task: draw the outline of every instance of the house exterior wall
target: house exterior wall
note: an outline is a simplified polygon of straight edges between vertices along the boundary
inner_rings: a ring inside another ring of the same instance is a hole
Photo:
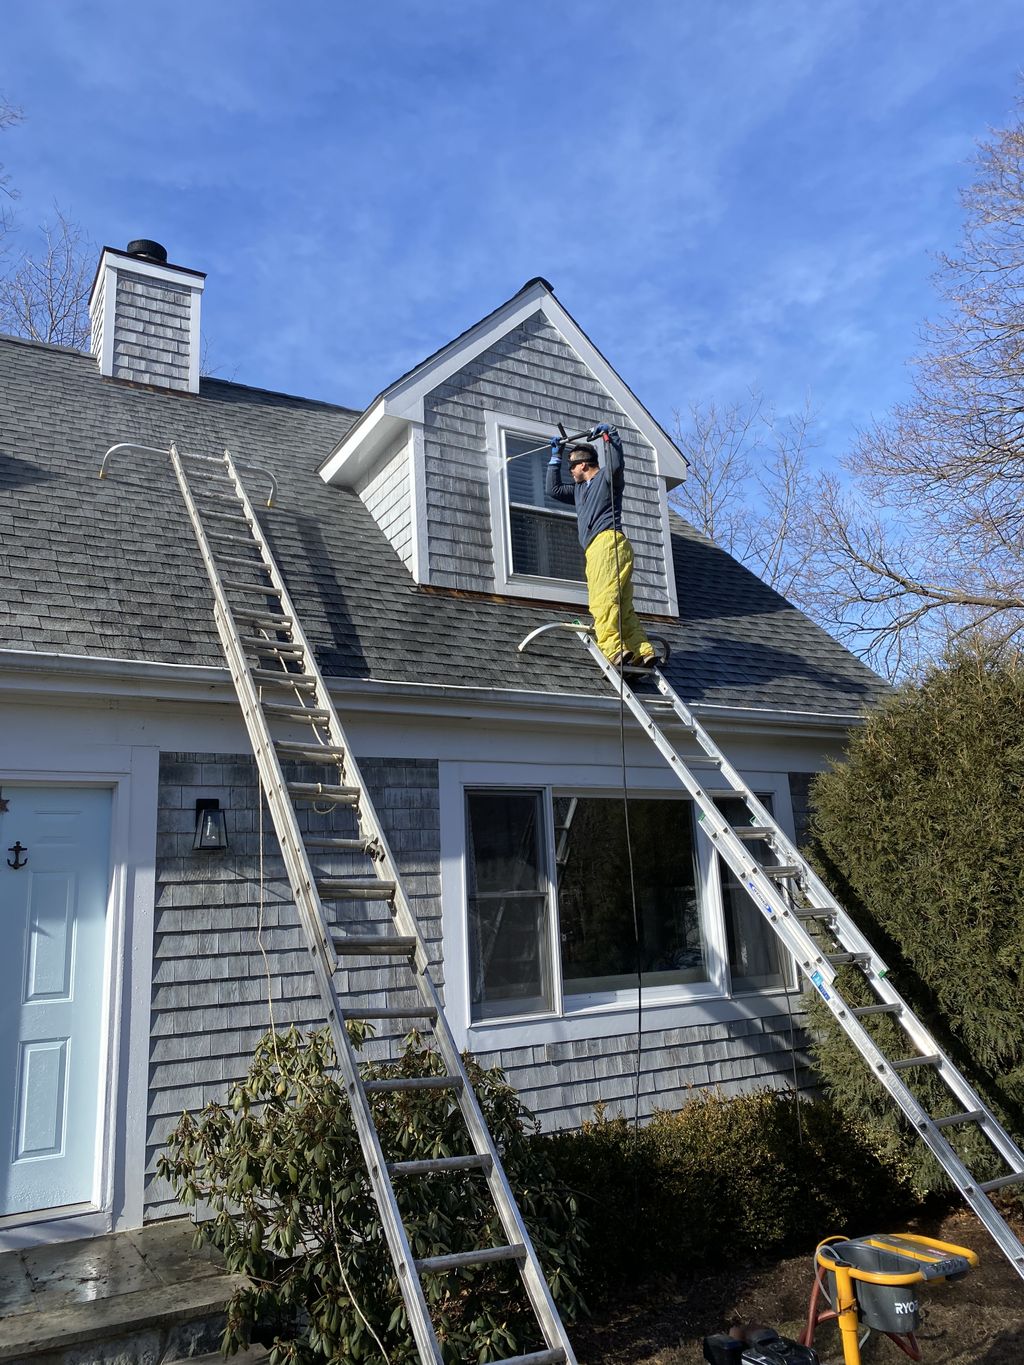
[[[180,1211],[154,1173],[158,1151],[182,1110],[224,1097],[273,1015],[276,1025],[318,1026],[322,1013],[269,823],[263,836],[262,933],[258,783],[235,701],[224,681],[212,696],[208,669],[193,694],[178,685],[160,701],[139,697],[142,683],[89,683],[78,696],[41,692],[39,678],[26,681],[20,700],[3,699],[11,677],[0,672],[0,721],[8,738],[0,765],[0,781],[108,782],[125,775],[119,820],[137,831],[115,853],[115,884],[124,887],[126,906],[122,937],[111,942],[115,1078],[112,1082],[114,1225],[126,1227]],[[488,1065],[500,1065],[546,1128],[577,1125],[603,1100],[611,1111],[632,1115],[638,1050],[636,1006],[562,1028],[540,1019],[515,1035],[466,1023],[458,943],[449,916],[464,916],[463,867],[453,852],[464,838],[463,783],[481,776],[481,723],[486,723],[489,780],[514,785],[543,780],[552,769],[590,791],[613,790],[618,777],[615,727],[560,722],[547,707],[524,714],[466,715],[465,703],[453,698],[447,709],[353,694],[339,697],[339,707],[431,952],[456,1038]],[[690,1086],[715,1085],[730,1093],[758,1085],[787,1086],[807,1079],[797,1002],[777,992],[667,1008],[645,1004],[640,1051],[640,1115],[685,1103]],[[758,788],[761,774],[809,771],[822,765],[828,745],[820,739],[749,734],[719,737]],[[216,795],[228,812],[229,850],[223,855],[192,853],[195,799]],[[651,791],[667,770],[638,734],[626,746],[630,789]],[[387,988],[387,975],[362,971],[348,982],[360,996]],[[393,1040],[380,1039],[368,1053],[378,1056]],[[307,826],[324,822],[306,812]]]
[[[414,539],[409,455],[407,442],[403,440],[373,471],[356,489],[363,501],[407,568],[412,569],[414,554]]]
[[[653,449],[640,439],[603,387],[539,311],[427,395],[424,406],[424,475],[430,584],[436,586],[491,592],[497,590],[489,485],[489,461],[497,456],[487,448],[486,413],[543,424],[553,432],[561,421],[570,430],[580,430],[610,420],[621,428],[627,465],[622,524],[635,549],[634,593],[638,610],[667,615],[671,608],[661,503],[665,493],[656,473]]]
[[[140,275],[120,268],[117,273],[112,373],[113,377],[188,391],[189,387],[191,357],[190,352],[192,292],[189,287]]]

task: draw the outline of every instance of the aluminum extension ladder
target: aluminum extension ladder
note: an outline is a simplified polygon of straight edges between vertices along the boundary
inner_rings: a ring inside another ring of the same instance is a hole
[[[1024,1279],[1024,1247],[989,1199],[990,1192],[1024,1181],[1024,1154],[890,982],[888,967],[673,688],[660,669],[625,669],[627,677],[651,679],[658,695],[638,694],[598,648],[588,628],[558,622],[532,631],[519,646],[520,652],[546,631],[572,629],[689,793],[699,810],[698,828],[708,837],[882,1085],[886,1088],[1018,1274]],[[976,1124],[1009,1170],[1003,1175],[986,1181],[975,1180],[941,1130]],[[947,1115],[932,1118],[902,1079],[905,1073],[929,1067],[946,1086],[957,1109]],[[913,1053],[895,1060],[883,1054],[860,1020],[882,1014],[894,1017],[906,1034]],[[835,982],[841,966],[858,967],[878,1002],[857,1008],[844,1000]],[[732,825],[715,803],[724,798],[742,799],[753,823]],[[760,863],[749,844],[769,847],[775,863]],[[668,724],[688,747],[684,753],[664,731]],[[809,924],[833,942],[825,948],[810,935]]]
[[[575,1357],[431,980],[427,951],[380,824],[330,696],[230,453],[212,457],[123,443],[106,452],[101,477],[113,452],[129,449],[170,457],[214,593],[216,624],[243,713],[308,948],[372,1186],[421,1362],[441,1365],[442,1356],[420,1279],[463,1267],[499,1261],[515,1262],[546,1349],[506,1359],[502,1365],[575,1365]],[[393,1182],[470,1169],[483,1172],[507,1241],[500,1247],[415,1259],[401,1217]],[[368,1102],[368,1093],[417,1089],[447,1090],[457,1098],[474,1155],[423,1160],[386,1161]],[[363,1083],[345,1020],[425,1020],[447,1075]],[[340,962],[405,962],[409,989],[418,992],[419,1005],[373,1008],[343,1003],[334,981]],[[330,928],[325,903],[387,902],[395,930],[388,935],[343,932]],[[351,807],[358,822],[358,839],[301,835],[295,802]],[[313,847],[332,853],[363,855],[372,863],[372,876],[319,877],[310,858]],[[323,765],[324,782],[288,782],[281,768],[286,761]],[[308,724],[312,733],[303,743],[274,737],[275,727]]]

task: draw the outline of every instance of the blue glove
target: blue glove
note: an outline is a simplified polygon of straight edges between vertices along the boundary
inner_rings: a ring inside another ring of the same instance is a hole
[[[551,464],[561,464],[561,438],[558,436],[553,436],[550,441],[551,452],[549,462]]]
[[[593,440],[602,435],[607,435],[611,430],[610,425],[605,422],[594,427],[591,432],[589,439]]]

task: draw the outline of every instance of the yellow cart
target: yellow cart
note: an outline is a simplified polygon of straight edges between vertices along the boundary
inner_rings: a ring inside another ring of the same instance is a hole
[[[972,1250],[912,1233],[871,1235],[855,1239],[829,1238],[819,1244],[815,1252],[816,1274],[809,1307],[807,1327],[800,1339],[802,1345],[813,1346],[816,1328],[826,1321],[837,1320],[841,1335],[844,1365],[861,1365],[861,1346],[872,1329],[886,1335],[914,1362],[922,1359],[915,1333],[919,1323],[918,1285],[928,1282],[961,1280],[979,1260]],[[820,1299],[824,1298],[830,1306],[821,1312]]]

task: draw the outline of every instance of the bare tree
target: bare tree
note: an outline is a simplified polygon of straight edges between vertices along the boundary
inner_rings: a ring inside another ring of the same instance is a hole
[[[976,179],[961,195],[966,223],[959,252],[941,258],[936,283],[946,309],[939,321],[926,326],[911,399],[866,432],[844,464],[850,481],[845,490],[833,479],[823,480],[815,517],[823,558],[817,584],[816,611],[841,637],[891,673],[906,668],[951,639],[982,635],[994,645],[1024,644],[1024,101],[1019,101],[1016,121],[983,144],[976,158]]]
[[[4,163],[0,162],[0,237],[7,232],[11,225],[11,215],[8,201],[16,198],[16,191],[11,188],[10,176],[5,167]],[[1,132],[20,122],[23,116],[20,110],[8,102],[4,96],[0,93],[0,132]]]
[[[89,341],[88,299],[92,276],[91,261],[94,250],[79,227],[56,206],[54,222],[41,226],[42,248],[37,255],[26,254],[10,272],[0,278],[0,330],[32,339],[84,349]]]
[[[808,509],[814,486],[808,458],[813,447],[813,414],[807,404],[801,412],[783,417],[756,390],[743,402],[720,406],[714,402],[693,404],[686,419],[676,414],[674,437],[691,465],[688,479],[673,493],[673,502],[680,514],[783,594],[803,606],[808,597],[815,546]]]

